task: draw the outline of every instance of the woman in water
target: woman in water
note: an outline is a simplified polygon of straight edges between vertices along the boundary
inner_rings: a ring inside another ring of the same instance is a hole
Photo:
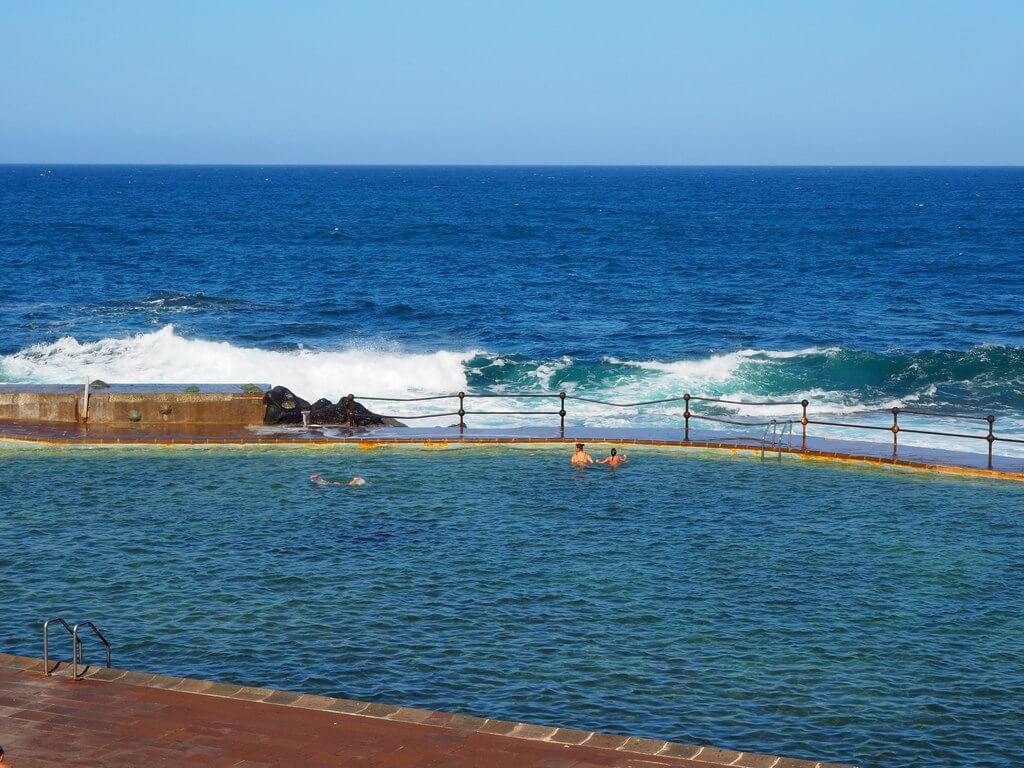
[[[594,463],[593,458],[584,449],[584,443],[577,443],[575,447],[575,451],[571,458],[572,465],[577,466],[585,466]]]
[[[617,453],[617,449],[612,448],[608,457],[597,462],[599,464],[607,464],[614,468],[628,460],[628,456],[624,455],[620,456]]]

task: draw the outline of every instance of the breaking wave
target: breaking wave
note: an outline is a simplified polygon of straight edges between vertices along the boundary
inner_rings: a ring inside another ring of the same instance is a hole
[[[0,356],[0,380],[10,383],[76,383],[98,378],[113,383],[259,383],[282,384],[307,397],[327,396],[336,399],[349,391],[394,396],[410,393],[456,391],[465,385],[463,362],[474,353],[441,352],[422,354],[363,348],[334,351],[293,350],[278,351],[236,346],[230,343],[186,338],[176,333],[172,324],[154,332],[84,343],[68,336],[51,343],[32,345],[12,355]]]
[[[591,398],[628,402],[680,397],[683,393],[740,400],[811,401],[811,412],[819,417],[883,411],[894,406],[998,415],[1002,429],[1024,433],[1024,349],[985,345],[968,350],[877,353],[833,347],[789,351],[749,349],[677,361],[560,358],[544,360],[474,350],[413,352],[392,347],[372,348],[271,350],[180,336],[170,324],[154,332],[82,343],[71,337],[28,347],[0,359],[0,381],[11,383],[75,383],[97,378],[114,383],[242,383],[283,384],[309,400],[325,396],[333,400],[350,391],[363,396],[401,397],[459,392],[505,394],[509,399],[490,402],[488,410],[536,410],[537,402],[516,401],[515,394],[566,393]],[[611,410],[598,404],[570,401],[569,422],[589,426],[678,426],[683,408],[680,402]],[[707,412],[769,418],[798,415],[799,406],[701,405]],[[538,425],[537,418],[508,416],[472,417],[470,426]],[[438,404],[388,404],[393,413],[421,414]]]

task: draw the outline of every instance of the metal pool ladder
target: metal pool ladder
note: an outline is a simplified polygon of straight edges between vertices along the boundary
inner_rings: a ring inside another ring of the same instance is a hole
[[[764,432],[761,439],[761,460],[765,458],[766,449],[778,452],[777,459],[781,462],[783,443],[785,441],[788,448],[792,449],[793,425],[793,421],[785,421],[780,424],[777,420],[773,419],[766,424]]]
[[[82,649],[83,644],[79,634],[79,628],[85,628],[90,629],[105,647],[105,659],[107,668],[111,668],[111,645],[100,630],[90,621],[76,623],[73,627],[60,616],[43,622],[43,652],[44,674],[49,677],[52,672],[49,663],[49,630],[50,624],[57,623],[71,635],[73,655],[72,663],[73,679],[80,679],[79,664],[84,665]]]

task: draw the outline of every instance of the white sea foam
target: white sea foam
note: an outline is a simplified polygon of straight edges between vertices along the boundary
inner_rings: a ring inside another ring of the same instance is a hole
[[[206,340],[184,338],[169,325],[157,331],[118,339],[110,338],[84,344],[68,336],[51,343],[34,345],[8,356],[0,357],[0,380],[10,383],[76,383],[96,378],[115,383],[235,383],[255,382],[285,385],[305,397],[335,399],[349,392],[386,396],[460,391],[466,387],[464,362],[473,356],[473,352],[408,353],[399,351],[358,348],[333,351],[271,351]]]
[[[716,355],[701,359],[669,362],[621,360],[614,358],[604,358],[606,363],[634,367],[641,370],[652,371],[670,375],[681,383],[720,382],[733,378],[740,364],[749,357],[745,351]]]
[[[811,401],[811,418],[891,425],[887,409],[909,406],[936,393],[935,384],[901,398],[881,397],[866,401],[855,391],[815,389],[764,395],[764,374],[787,359],[807,355],[831,354],[835,349],[812,348],[794,351],[744,350],[697,359],[667,362],[603,360],[619,370],[603,372],[590,384],[573,380],[573,358],[515,363],[506,358],[470,350],[417,353],[388,348],[275,351],[182,337],[169,325],[154,332],[84,343],[70,337],[31,346],[0,359],[0,383],[77,383],[98,378],[114,383],[281,383],[309,400],[325,397],[334,400],[350,391],[363,396],[403,397],[451,393],[469,389],[467,376],[481,373],[466,366],[478,354],[491,359],[485,366],[520,372],[492,383],[489,392],[566,392],[590,398],[623,403],[681,397],[685,392],[748,402],[722,406],[695,401],[690,410],[702,414],[716,407],[717,413],[754,421],[800,417],[800,405],[758,405],[765,400]],[[619,408],[569,399],[567,422],[590,427],[681,426],[685,406],[679,401],[646,406]],[[476,403],[467,402],[467,421],[472,428],[551,424],[551,418],[509,415],[471,415]],[[508,398],[486,400],[486,410],[504,411],[556,410],[549,401]],[[453,410],[448,402],[435,402],[382,404],[377,410],[402,415]],[[907,434],[902,441],[969,451],[978,447],[969,441]],[[815,426],[813,434],[870,440],[891,440],[888,432],[857,431]],[[951,423],[926,417],[914,417],[916,427],[948,431]],[[1024,421],[1000,418],[1001,434],[1024,434]],[[451,416],[417,422],[423,426],[451,423]],[[713,423],[694,421],[695,428],[710,428]],[[1020,453],[1024,451],[1001,445],[1003,453]]]

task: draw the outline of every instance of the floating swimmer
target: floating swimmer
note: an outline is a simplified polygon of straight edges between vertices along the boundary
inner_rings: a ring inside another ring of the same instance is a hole
[[[595,462],[599,464],[607,464],[614,468],[627,461],[629,456],[625,455],[619,456],[617,453],[617,449],[612,448],[608,457],[602,460]]]
[[[357,487],[367,485],[366,481],[358,475],[353,477],[351,481],[345,483],[327,480],[318,474],[313,474],[308,477],[316,486],[346,486]]]
[[[577,466],[585,466],[594,463],[594,459],[584,449],[584,443],[576,443],[575,450],[571,458],[572,465]]]
[[[319,486],[339,486],[343,484],[335,481],[329,481],[325,479],[319,474],[313,474],[308,477],[313,483]]]

